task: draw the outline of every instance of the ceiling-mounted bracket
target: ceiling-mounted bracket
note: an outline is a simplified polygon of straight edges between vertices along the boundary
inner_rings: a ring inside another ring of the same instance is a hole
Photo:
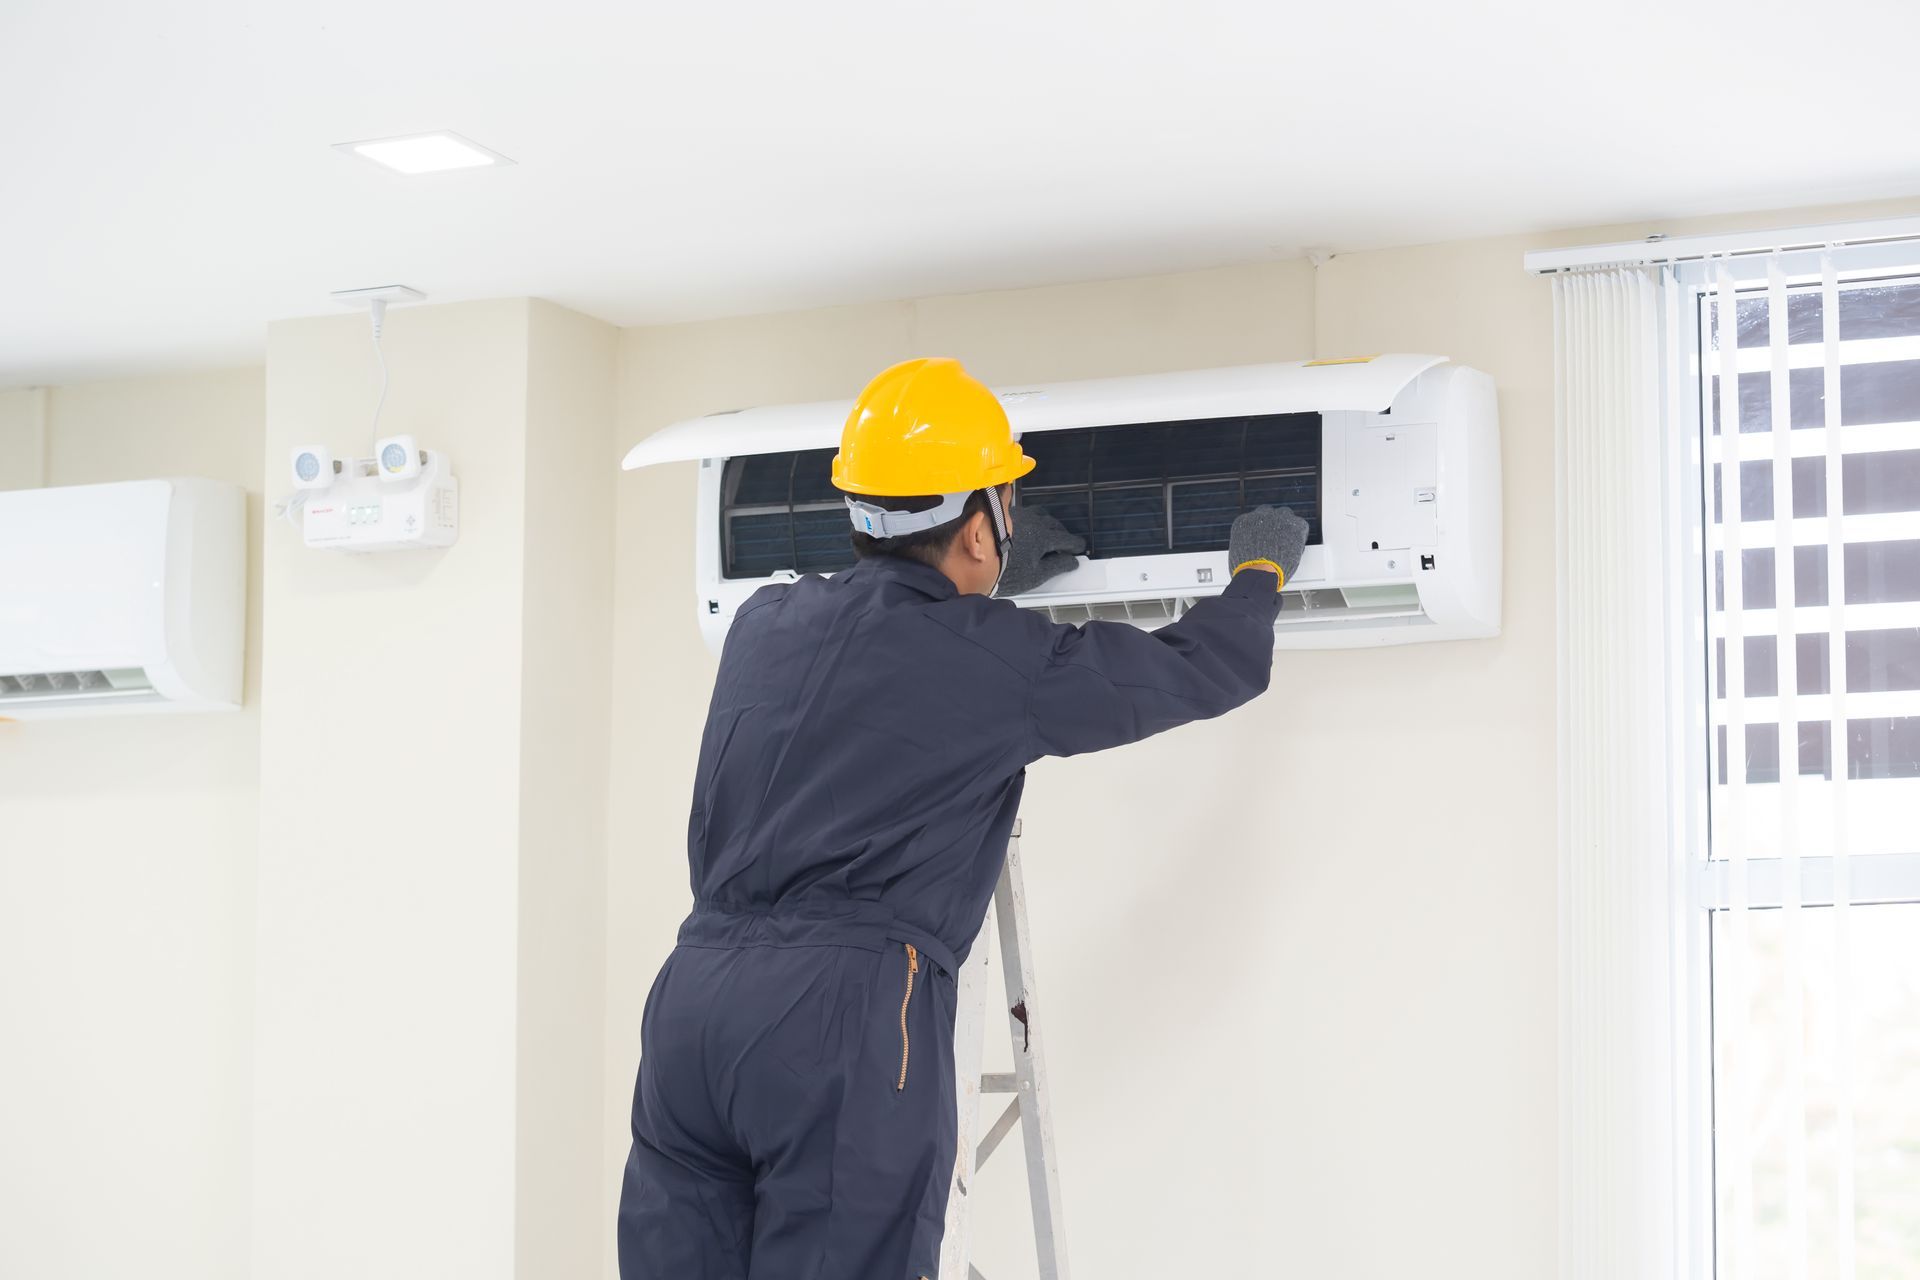
[[[378,286],[332,292],[331,297],[340,304],[358,309],[363,307],[370,308],[375,340],[377,344],[382,332],[385,311],[388,305],[424,301],[427,295],[423,291],[400,284]]]

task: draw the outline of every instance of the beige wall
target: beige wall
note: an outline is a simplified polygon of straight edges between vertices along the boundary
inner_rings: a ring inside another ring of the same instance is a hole
[[[526,478],[528,512],[522,592],[517,1075],[516,1274],[524,1280],[592,1275],[602,1253],[605,1216],[596,1156],[601,1147],[606,960],[604,907],[616,473],[607,464],[614,451],[615,329],[568,310],[536,301],[529,309]]]
[[[47,405],[50,393],[45,387],[0,391],[0,490],[38,487],[46,483],[45,464]]]
[[[1548,287],[1518,270],[1524,247],[1631,237],[1646,228],[1606,228],[1093,284],[621,332],[524,300],[394,311],[388,329],[395,379],[386,422],[450,449],[465,487],[460,555],[351,560],[302,552],[292,531],[260,520],[295,440],[360,448],[373,387],[363,319],[342,315],[275,328],[273,368],[0,394],[0,487],[189,473],[240,480],[254,495],[247,710],[236,715],[0,725],[0,1007],[8,1087],[0,1092],[0,1272],[67,1279],[135,1271],[165,1277],[611,1273],[611,1227],[642,1001],[688,899],[683,846],[694,750],[713,670],[692,618],[693,467],[613,477],[618,450],[659,425],[718,408],[845,395],[888,361],[943,350],[1003,383],[1394,349],[1438,351],[1491,372],[1500,388],[1506,474],[1506,630],[1494,641],[1282,656],[1273,694],[1237,715],[1104,756],[1036,766],[1025,811],[1040,972],[1049,996],[1069,1239],[1081,1274],[1537,1277],[1552,1270],[1554,1218],[1553,538]],[[1018,1167],[1004,1154],[981,1178],[981,1267],[995,1277],[1028,1275]],[[1920,209],[1909,202],[1700,220],[1694,228],[1777,225]]]
[[[1550,286],[1520,270],[1527,248],[1914,212],[1905,201],[1484,240],[1199,273],[630,331],[622,337],[622,443],[687,416],[740,405],[846,396],[886,363],[914,354],[956,354],[989,381],[1047,380],[1295,357],[1403,350],[1438,352],[1491,373],[1498,386],[1503,435],[1505,614],[1497,640],[1280,655],[1269,696],[1232,716],[1113,753],[1035,766],[1025,800],[1027,871],[1049,1013],[1067,1227],[1076,1271],[1112,1277],[1231,1274],[1538,1278],[1556,1263],[1555,600]],[[614,1196],[643,996],[689,898],[682,850],[694,747],[713,670],[691,618],[692,466],[629,475],[620,489],[609,897],[608,1198]],[[991,1276],[1030,1275],[1023,1185],[1010,1162],[979,1178],[980,1265]]]
[[[247,708],[237,715],[120,717],[0,725],[0,1076],[0,1274],[66,1280],[136,1272],[172,1280],[319,1275],[592,1275],[603,1247],[601,1194],[606,766],[612,594],[614,329],[544,302],[511,301],[394,314],[386,338],[396,377],[384,424],[448,451],[463,482],[464,538],[447,554],[352,558],[306,551],[277,519],[262,529],[260,491],[283,497],[286,449],[297,440],[364,452],[374,386],[364,318],[340,316],[276,328],[272,368],[0,393],[0,488],[185,474],[231,479],[251,489]]]
[[[595,1209],[605,957],[598,905],[603,875],[612,508],[613,330],[545,303],[514,299],[396,310],[386,318],[385,351],[395,377],[381,427],[446,453],[460,482],[461,536],[445,551],[366,556],[313,553],[292,537],[267,539],[259,865],[252,1275],[268,1280],[344,1277],[541,1277],[590,1271],[601,1249]],[[369,448],[373,371],[363,316],[281,322],[270,328],[265,439],[271,475],[297,443],[329,443],[341,457]]]
[[[1038,963],[1046,987],[1069,1233],[1076,1270],[1115,1276],[1260,1274],[1540,1276],[1553,1261],[1553,622],[1549,331],[1544,288],[1519,273],[1517,243],[1304,263],[627,333],[622,423],[630,439],[681,416],[746,403],[844,395],[886,362],[914,352],[956,354],[990,382],[1079,377],[1376,350],[1438,350],[1488,370],[1501,385],[1509,505],[1506,633],[1495,641],[1282,656],[1273,694],[1241,713],[1117,752],[1034,767],[1024,812]],[[631,476],[623,487],[617,648],[628,671],[617,687],[610,923],[609,1111],[623,1117],[645,989],[685,905],[684,801],[712,663],[695,637],[690,607],[691,466]],[[979,1178],[979,1262],[988,1275],[1030,1274],[1019,1166],[1005,1159]],[[1368,1225],[1389,1211],[1394,1231]]]
[[[0,1081],[0,1274],[61,1280],[123,1275],[237,1280],[246,1275],[254,842],[257,818],[259,564],[249,563],[247,707],[239,713],[0,723]],[[246,485],[252,545],[260,536],[262,373],[252,370],[107,382],[41,392],[0,392],[0,424],[21,422],[23,402],[44,399],[44,474],[14,476],[20,484],[80,484],[171,475],[207,476]]]
[[[526,303],[503,301],[393,311],[383,345],[395,377],[381,425],[448,453],[461,483],[461,539],[447,552],[358,556],[313,553],[289,530],[266,541],[258,924],[253,1274],[263,1277],[430,1274],[504,1276],[513,1248],[514,1046],[523,517]],[[279,322],[269,330],[265,455],[275,467],[299,443],[328,443],[339,457],[365,456],[375,377],[364,316]]]

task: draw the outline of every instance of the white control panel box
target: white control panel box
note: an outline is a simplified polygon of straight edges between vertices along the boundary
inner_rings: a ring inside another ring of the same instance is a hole
[[[456,541],[459,529],[459,482],[450,474],[443,454],[425,449],[416,473],[397,479],[382,475],[379,459],[358,459],[346,464],[326,487],[312,492],[300,509],[306,546],[357,552],[449,547]]]

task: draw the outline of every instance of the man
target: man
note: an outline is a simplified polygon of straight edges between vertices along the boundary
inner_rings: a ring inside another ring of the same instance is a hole
[[[695,906],[648,999],[618,1233],[622,1280],[908,1280],[935,1275],[956,1141],[952,1047],[956,972],[984,920],[1031,761],[1115,747],[1241,705],[1268,686],[1280,585],[1299,563],[1307,525],[1290,511],[1246,512],[1233,525],[1230,586],[1157,633],[1101,622],[1070,628],[992,596],[1011,559],[1035,577],[1072,566],[1058,527],[1016,558],[1012,484],[1031,469],[995,396],[951,360],[918,359],[882,372],[855,403],[834,466],[834,484],[847,493],[859,563],[843,574],[766,587],[739,609],[727,638],[699,757],[688,839]]]

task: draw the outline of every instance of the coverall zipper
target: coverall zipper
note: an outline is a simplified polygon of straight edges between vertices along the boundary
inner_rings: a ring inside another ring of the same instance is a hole
[[[914,988],[914,981],[919,969],[918,951],[913,944],[905,944],[908,965],[905,989],[900,1009],[900,1027],[902,1046],[901,1060],[896,1092],[903,1091],[907,1079],[910,1048],[907,1015]]]

